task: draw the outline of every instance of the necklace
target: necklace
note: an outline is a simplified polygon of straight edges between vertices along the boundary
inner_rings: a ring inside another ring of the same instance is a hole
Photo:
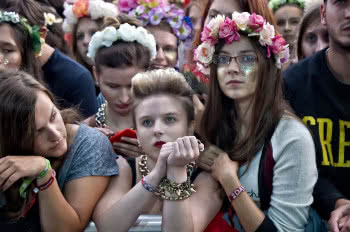
[[[106,123],[105,111],[106,107],[106,103],[102,104],[99,108],[97,113],[96,114],[96,119],[95,119],[97,127],[103,127],[103,128],[107,126]]]
[[[147,159],[148,159],[147,155],[142,155],[140,156],[141,160],[138,164],[139,164],[139,171],[143,178],[149,174],[150,172],[149,168],[147,166]],[[190,162],[187,166],[187,174],[188,178],[192,175],[194,167],[195,167],[195,162]]]

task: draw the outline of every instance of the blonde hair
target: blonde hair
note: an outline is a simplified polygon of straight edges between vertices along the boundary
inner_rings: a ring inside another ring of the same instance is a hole
[[[134,100],[133,113],[133,119],[135,109],[140,102],[145,99],[151,96],[163,94],[172,96],[181,100],[185,109],[187,116],[188,122],[194,121],[194,108],[192,99],[193,93],[191,88],[183,75],[172,68],[167,69],[162,69],[154,70],[136,74],[132,79],[132,95]]]

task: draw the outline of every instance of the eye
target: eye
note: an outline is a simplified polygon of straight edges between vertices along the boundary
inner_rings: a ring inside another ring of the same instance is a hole
[[[277,26],[284,26],[285,24],[285,20],[277,20],[276,24],[277,22]]]
[[[2,49],[3,53],[8,54],[14,51],[13,49]]]
[[[142,121],[142,125],[145,127],[151,127],[153,124],[152,120],[148,119],[146,119]]]
[[[214,62],[217,64],[229,64],[230,62],[231,57],[224,55],[218,55],[217,57],[216,55]]]
[[[57,114],[56,110],[54,110],[51,116],[50,120],[53,121],[56,119],[57,115]]]
[[[314,33],[310,33],[306,35],[305,40],[309,43],[315,43],[317,40],[317,38],[315,34]]]
[[[78,40],[83,40],[84,36],[84,34],[82,33],[77,33],[76,38]]]
[[[173,116],[167,116],[165,120],[166,120],[167,123],[172,123],[176,122],[176,118]]]
[[[240,56],[239,55],[238,60],[241,65],[254,65],[256,63],[257,57],[254,55],[242,55],[244,56]]]
[[[289,22],[293,25],[295,25],[299,24],[300,20],[296,18],[293,19]]]

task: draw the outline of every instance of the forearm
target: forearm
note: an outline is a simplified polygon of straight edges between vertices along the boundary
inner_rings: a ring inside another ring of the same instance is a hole
[[[139,182],[126,194],[117,202],[113,205],[100,217],[101,219],[98,226],[99,226],[98,230],[103,232],[106,231],[126,231],[133,226],[139,216],[147,209],[151,209],[156,202],[157,198],[155,194],[148,191],[142,186],[141,182]],[[153,186],[158,186],[161,180],[161,179],[156,173],[152,172],[146,176],[147,183]]]
[[[175,232],[180,231],[193,231],[193,224],[190,200],[188,197],[187,199],[183,200],[169,201],[171,200],[164,200],[163,205],[162,229],[162,231],[170,232],[173,231]],[[186,168],[179,169],[175,170],[170,168],[167,172],[167,177],[168,179],[177,183],[182,183],[186,181],[187,177]]]
[[[87,222],[82,222],[77,213],[70,205],[66,200],[58,186],[56,179],[49,188],[43,191],[39,191],[39,200],[40,216],[41,224],[43,231],[56,232],[65,231],[69,232],[78,231],[82,231],[86,226]],[[48,181],[51,175],[51,170],[46,177],[42,180],[38,181],[38,185],[42,184]]]
[[[263,221],[265,217],[264,213],[259,209],[250,197],[247,192],[242,192],[236,199],[232,201],[232,205],[238,217],[240,222],[245,230],[245,231],[250,232],[256,231],[259,227]],[[227,195],[230,195],[233,191],[241,186],[240,182],[236,174],[231,176],[225,180],[220,181]]]

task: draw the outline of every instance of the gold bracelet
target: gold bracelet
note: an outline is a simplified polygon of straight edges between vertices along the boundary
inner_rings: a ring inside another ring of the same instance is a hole
[[[182,200],[189,198],[192,194],[192,193],[196,192],[193,184],[191,184],[189,177],[185,182],[181,183],[177,183],[166,178],[164,179],[163,179],[158,188],[159,190],[159,196],[164,200],[169,200],[173,201]]]

